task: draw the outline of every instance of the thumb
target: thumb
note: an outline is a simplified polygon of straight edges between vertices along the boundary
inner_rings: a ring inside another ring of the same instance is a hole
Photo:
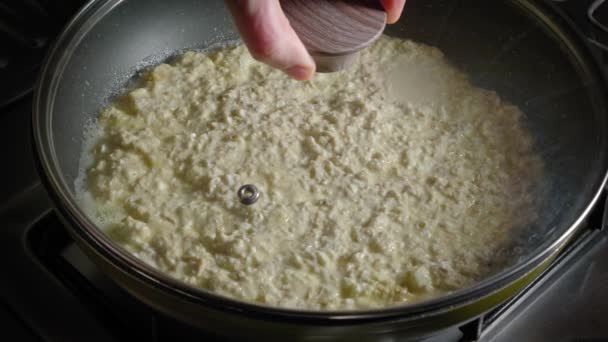
[[[258,60],[282,70],[294,78],[300,80],[306,80],[311,78],[315,71],[315,63],[303,44],[291,26],[280,6],[279,0],[226,0],[225,2],[232,15],[238,30],[253,57]]]

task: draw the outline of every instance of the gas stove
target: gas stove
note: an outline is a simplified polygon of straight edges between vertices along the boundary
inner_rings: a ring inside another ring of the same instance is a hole
[[[0,83],[0,153],[8,157],[0,174],[0,269],[3,275],[0,281],[0,325],[3,335],[14,341],[113,341],[136,340],[159,341],[177,340],[186,341],[215,341],[221,339],[162,315],[132,297],[116,285],[92,264],[67,234],[36,174],[30,138],[31,92],[36,74],[48,45],[83,1],[79,0],[56,2],[45,0],[9,1],[0,2]],[[491,311],[462,326],[439,332],[430,341],[608,341],[608,228],[608,201],[605,193],[578,237],[559,257],[545,273],[523,291]],[[608,31],[608,1],[598,0],[555,0],[558,4],[585,33]],[[588,40],[595,47],[598,60],[605,65],[608,74],[608,41],[590,33]]]

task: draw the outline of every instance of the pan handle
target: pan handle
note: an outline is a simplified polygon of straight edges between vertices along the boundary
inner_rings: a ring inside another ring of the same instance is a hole
[[[594,47],[604,52],[608,52],[608,0],[551,0],[565,15],[577,24],[584,34],[587,41]],[[584,6],[580,5],[584,2]]]

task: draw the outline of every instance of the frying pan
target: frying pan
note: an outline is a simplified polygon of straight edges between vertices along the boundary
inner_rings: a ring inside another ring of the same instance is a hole
[[[186,49],[200,49],[223,41],[238,39],[222,1],[184,0],[92,0],[78,13],[58,39],[43,68],[34,101],[33,134],[40,173],[67,228],[78,244],[109,276],[135,296],[163,313],[227,336],[283,339],[295,336],[307,340],[338,338],[362,340],[397,334],[421,336],[473,318],[508,298],[536,277],[579,230],[605,184],[608,163],[606,133],[607,126],[606,87],[601,71],[581,34],[547,1],[513,0],[487,1],[409,0],[401,22],[388,28],[386,34],[415,40],[440,48],[455,65],[466,72],[477,86],[497,91],[504,99],[519,106],[525,114],[525,125],[534,136],[536,148],[544,159],[545,171],[539,203],[539,219],[516,239],[512,266],[470,287],[419,303],[362,311],[307,311],[264,306],[242,302],[197,289],[169,277],[144,264],[116,245],[85,216],[74,197],[74,181],[77,176],[85,128],[97,116],[101,109],[140,69],[166,59]]]

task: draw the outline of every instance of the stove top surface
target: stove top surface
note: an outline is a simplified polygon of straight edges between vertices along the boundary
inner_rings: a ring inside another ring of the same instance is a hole
[[[182,341],[220,340],[215,337],[158,314],[126,293],[100,272],[75,245],[52,210],[50,201],[36,174],[30,138],[31,87],[46,48],[65,22],[84,1],[80,0],[57,2],[42,0],[10,1],[0,2],[0,45],[11,47],[0,51],[0,151],[8,160],[1,172],[0,195],[0,266],[5,276],[0,283],[0,323],[6,336],[15,336],[10,340],[27,341],[69,341],[73,340],[108,341],[140,340],[161,341],[178,339]],[[543,340],[576,341],[608,341],[608,230],[603,230],[606,198],[605,194],[588,222],[587,228],[550,269],[526,290],[505,304],[468,324],[442,332],[428,341],[538,341]],[[596,12],[582,11],[587,15],[573,19],[588,27],[600,25],[608,11],[600,7],[603,1],[585,0],[581,1],[561,0],[560,6],[585,6],[590,9],[597,4]],[[597,37],[590,37],[590,42],[599,47],[607,43]],[[598,57],[608,66],[606,56],[598,50]],[[596,24],[588,18],[598,19]]]

